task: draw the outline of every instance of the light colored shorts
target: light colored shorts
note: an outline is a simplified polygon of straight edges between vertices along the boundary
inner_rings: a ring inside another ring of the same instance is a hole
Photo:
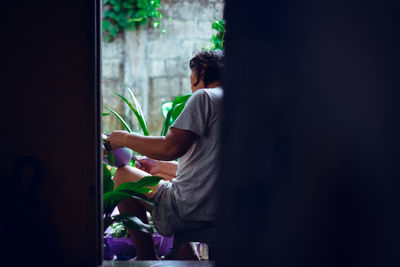
[[[197,229],[209,226],[212,222],[200,221],[191,221],[183,220],[179,217],[174,197],[172,190],[172,183],[168,181],[161,180],[158,188],[152,199],[154,200],[154,204],[152,213],[152,217],[154,225],[158,233],[164,236],[169,237],[173,235],[174,233],[182,231]]]

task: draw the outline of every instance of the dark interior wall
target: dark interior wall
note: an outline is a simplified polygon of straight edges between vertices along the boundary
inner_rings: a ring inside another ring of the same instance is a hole
[[[95,93],[98,88],[98,51],[96,47],[96,23],[95,18],[97,1],[8,1],[2,3],[1,78],[1,127],[2,153],[0,171],[2,182],[1,205],[2,209],[0,233],[3,245],[8,244],[2,252],[2,260],[14,260],[13,265],[18,264],[15,260],[23,258],[54,266],[65,264],[97,264],[100,252],[98,238],[100,232],[98,222],[99,189],[95,182],[99,175],[97,164],[100,158],[99,115],[99,99]]]
[[[226,17],[228,24],[226,47],[227,63],[226,76],[222,160],[218,264],[222,266],[399,266],[400,237],[399,226],[399,108],[399,57],[398,6],[388,1],[302,1],[271,1],[260,7],[260,1],[247,0],[245,13],[242,1],[226,1]],[[98,220],[95,179],[97,175],[96,162],[99,158],[98,114],[98,100],[94,97],[96,74],[94,32],[94,4],[90,1],[37,1],[25,3],[9,1],[2,3],[2,44],[1,69],[2,85],[1,140],[2,154],[0,168],[1,183],[1,219],[2,261],[28,259],[32,262],[40,258],[42,265],[57,257],[59,266],[65,263],[87,265],[96,264],[100,250],[97,246]],[[37,191],[31,189],[29,180],[39,185]]]
[[[400,262],[400,214],[399,113],[400,63],[399,5],[392,1],[250,1],[226,1],[225,13],[227,22],[226,51],[225,95],[222,162],[220,193],[220,217],[218,257],[218,266],[398,266]]]

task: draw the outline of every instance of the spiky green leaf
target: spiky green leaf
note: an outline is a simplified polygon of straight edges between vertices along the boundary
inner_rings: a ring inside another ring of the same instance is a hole
[[[132,103],[123,96],[117,93],[113,93],[115,94],[121,98],[130,108],[131,109],[138,120],[141,127],[144,135],[147,136],[149,135],[146,124],[145,123],[143,116],[139,113],[137,109],[132,105]]]
[[[117,117],[127,130],[127,131],[131,133],[132,131],[128,125],[117,112],[110,108],[106,107],[105,108],[110,111]]]

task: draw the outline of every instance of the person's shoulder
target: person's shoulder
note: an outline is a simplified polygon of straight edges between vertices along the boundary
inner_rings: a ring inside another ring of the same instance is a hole
[[[216,88],[212,88],[200,89],[205,91],[203,93],[207,95],[207,97],[211,98],[212,99],[219,99],[223,97],[223,91],[221,87],[214,87]]]
[[[216,87],[214,88],[206,88],[200,89],[193,93],[192,96],[205,96],[209,98],[222,97],[223,93],[223,91],[221,87]]]

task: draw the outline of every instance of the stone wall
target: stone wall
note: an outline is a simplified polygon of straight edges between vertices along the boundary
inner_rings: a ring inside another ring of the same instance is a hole
[[[161,107],[162,102],[170,100],[179,95],[190,93],[190,70],[187,64],[195,51],[204,48],[211,46],[210,38],[216,32],[211,27],[212,21],[223,18],[223,0],[164,0],[161,5],[164,16],[162,28],[167,32],[162,34],[159,30],[146,27],[137,30],[123,33],[110,43],[103,42],[102,50],[103,64],[103,105],[112,108],[125,115],[133,129],[139,130],[137,120],[129,109],[113,92],[117,92],[128,97],[128,91],[120,84],[125,84],[134,92],[144,112],[150,134],[159,135],[161,131],[163,120],[161,113]],[[103,130],[107,132],[123,128],[114,116],[103,117]]]

